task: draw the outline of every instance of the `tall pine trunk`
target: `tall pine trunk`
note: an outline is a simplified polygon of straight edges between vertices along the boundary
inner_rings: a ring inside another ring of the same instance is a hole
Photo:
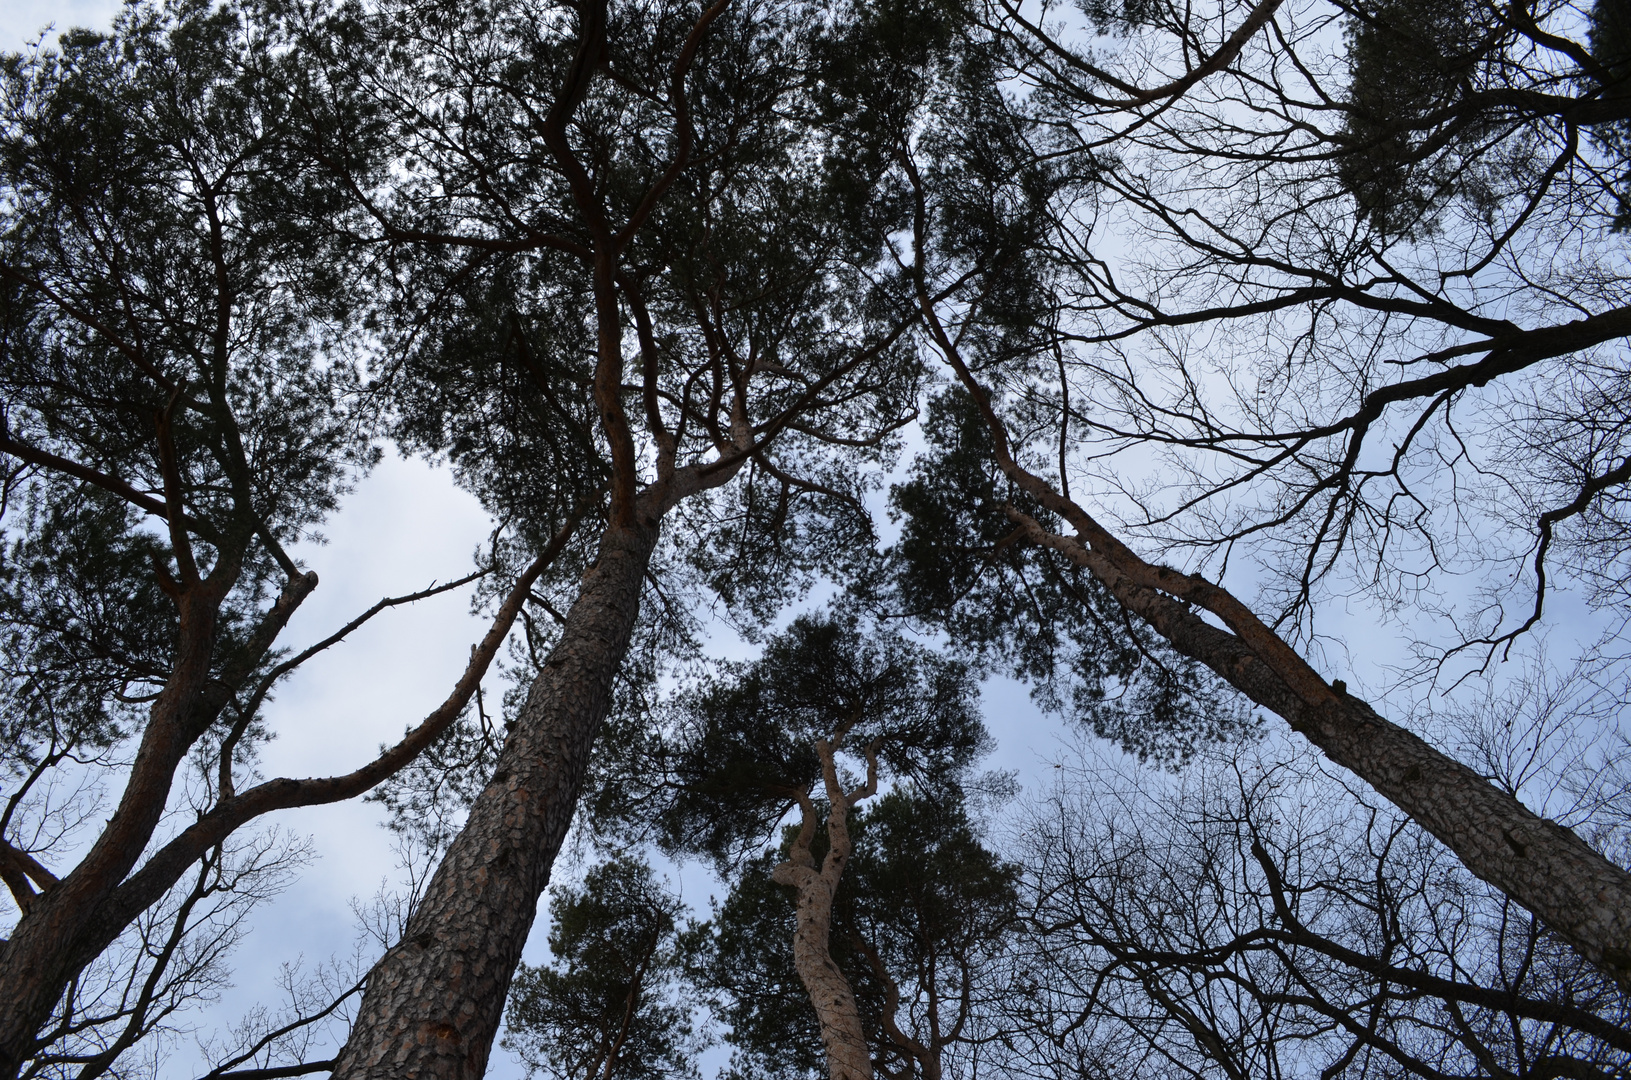
[[[830,956],[831,917],[838,876],[789,862],[779,865],[775,879],[796,889],[796,917],[793,951],[795,967],[815,1009],[831,1080],[873,1080],[871,1056],[859,1015],[858,1006],[849,980]],[[829,852],[824,870],[831,868],[835,857]]]
[[[1572,831],[1533,812],[1516,797],[1349,694],[1341,681],[1329,687],[1310,665],[1276,637],[1270,642],[1278,648],[1255,648],[1241,636],[1206,622],[1170,594],[1137,581],[1121,566],[1077,539],[1051,534],[1027,518],[1032,540],[1057,549],[1095,575],[1126,609],[1144,619],[1179,652],[1203,663],[1251,700],[1278,714],[1334,762],[1356,774],[1452,851],[1474,875],[1504,892],[1539,918],[1597,968],[1624,987],[1631,988],[1631,871],[1609,860]],[[1198,591],[1235,600],[1216,586],[1136,562],[1136,556],[1122,555],[1138,569],[1174,582],[1196,582]]]
[[[399,943],[372,970],[356,1022],[333,1072],[334,1080],[470,1080],[482,1076],[504,1010],[508,989],[557,854],[568,830],[600,725],[609,710],[613,681],[628,649],[638,612],[642,582],[659,532],[656,521],[609,528],[602,535],[598,559],[584,577],[557,644],[534,683],[489,781],[433,876]]]

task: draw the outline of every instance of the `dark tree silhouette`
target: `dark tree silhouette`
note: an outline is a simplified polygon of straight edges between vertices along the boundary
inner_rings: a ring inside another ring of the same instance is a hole
[[[733,854],[764,839],[795,806],[800,818],[782,859],[770,870],[771,881],[792,890],[794,909],[791,946],[793,964],[814,1009],[832,1080],[871,1078],[872,1054],[851,980],[831,955],[834,908],[853,849],[851,815],[890,778],[906,779],[941,798],[956,798],[965,775],[988,741],[974,706],[974,686],[964,670],[894,636],[864,636],[853,623],[841,619],[801,617],[785,633],[769,640],[760,659],[711,679],[681,699],[674,731],[662,751],[664,793],[651,808],[661,824],[664,846],[673,851],[711,855],[721,867],[730,867]]]
[[[681,903],[658,882],[647,864],[625,855],[590,868],[580,886],[558,889],[552,898],[549,946],[556,963],[538,967],[521,965],[511,992],[503,1046],[519,1054],[530,1071],[562,1080],[656,1080],[695,1075],[694,1056],[700,1041],[694,1034],[690,1006],[674,995],[687,961]]]
[[[352,195],[373,224],[358,235],[400,257],[394,364],[380,379],[408,443],[448,456],[461,478],[497,515],[543,535],[562,512],[561,500],[537,490],[562,454],[594,482],[600,498],[585,508],[582,581],[534,609],[558,623],[541,628],[531,683],[405,933],[373,973],[335,1076],[475,1076],[482,1072],[536,904],[572,818],[593,747],[641,617],[643,590],[672,605],[690,579],[745,615],[764,616],[813,578],[864,553],[872,538],[861,498],[917,407],[921,366],[907,338],[914,324],[898,274],[880,256],[901,217],[866,133],[830,99],[850,79],[846,12],[801,4],[598,3],[386,5],[368,19],[365,45],[318,31],[303,41],[300,97],[314,122],[314,151],[342,170],[356,127],[326,101],[364,99],[385,119],[399,156],[389,182],[354,175]]]
[[[1631,873],[1319,671],[1323,601],[1361,595],[1423,646],[1415,677],[1445,682],[1500,659],[1540,621],[1560,568],[1611,613],[1624,599],[1625,384],[1617,356],[1631,327],[1619,247],[1613,63],[1569,39],[1568,10],[1448,4],[1337,4],[1293,12],[1273,2],[1202,16],[1182,4],[1106,10],[1098,29],[1124,42],[1112,56],[1001,3],[987,24],[1009,47],[1006,70],[1027,93],[984,91],[953,66],[926,84],[895,160],[915,199],[915,228],[899,259],[916,281],[927,333],[967,402],[945,416],[977,415],[977,435],[943,436],[899,501],[923,547],[901,550],[919,590],[955,549],[973,587],[940,597],[936,618],[972,650],[1001,642],[1024,670],[1050,631],[982,622],[978,581],[1025,563],[1044,593],[1014,611],[1045,626],[1053,609],[1075,602],[1079,626],[1103,617],[1107,596],[1197,668],[1146,650],[1150,670],[1080,666],[1092,647],[1043,657],[1057,672],[1076,662],[1086,694],[1171,686],[1205,705],[1204,668],[1353,771],[1616,979],[1631,980]],[[1472,578],[1482,591],[1452,609],[1437,592]],[[927,505],[968,506],[989,515],[977,529]],[[1517,615],[1509,614],[1514,579],[1530,590]],[[984,470],[953,462],[950,451],[984,455]],[[1613,16],[1595,19],[1605,43]]]
[[[991,999],[1009,980],[1006,951],[1017,928],[1018,867],[1002,863],[976,835],[962,799],[954,791],[923,795],[898,787],[859,809],[848,824],[853,853],[834,896],[827,954],[854,989],[858,1019],[875,1074],[891,1078],[974,1076],[977,1048],[1001,1030],[992,1021]],[[797,831],[789,830],[781,850],[743,863],[713,918],[697,977],[709,992],[735,1052],[736,1074],[799,1077],[821,1074],[819,1019],[787,946],[800,918],[796,898],[773,876],[798,841]],[[811,845],[813,855],[825,856],[819,836]]]
[[[1626,994],[1509,899],[1475,879],[1422,830],[1362,789],[1346,790],[1308,754],[1275,761],[1249,753],[1211,756],[1179,782],[1100,766],[1069,775],[1025,819],[1026,933],[1016,940],[1002,1045],[992,1065],[1042,1077],[1082,1076],[1117,1067],[1157,1075],[1242,1078],[1267,1075],[1376,1076],[1607,1077],[1624,1075],[1631,1053]]]
[[[318,584],[286,551],[327,516],[353,476],[372,462],[374,429],[361,403],[356,339],[367,260],[331,222],[346,197],[304,147],[302,121],[278,86],[290,60],[234,8],[183,3],[125,8],[109,35],[72,31],[52,50],[5,56],[0,82],[0,379],[6,544],[0,599],[1,766],[7,787],[0,817],[0,874],[20,912],[0,946],[0,1076],[64,1069],[97,1076],[183,1002],[220,983],[219,959],[237,933],[244,905],[266,895],[300,852],[235,832],[271,811],[356,797],[399,769],[461,713],[534,582],[561,547],[553,544],[497,591],[504,602],[449,699],[396,746],[347,775],[251,783],[256,745],[268,736],[260,709],[279,679],[383,609],[468,583],[471,578],[385,601],[299,656],[285,656],[275,645],[288,620]],[[102,784],[113,802],[105,819],[93,795]]]

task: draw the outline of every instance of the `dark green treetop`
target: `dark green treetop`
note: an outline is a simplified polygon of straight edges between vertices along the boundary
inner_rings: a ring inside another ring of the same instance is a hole
[[[362,394],[377,262],[346,217],[354,201],[334,169],[376,176],[386,155],[365,107],[338,95],[326,104],[357,131],[342,160],[313,154],[309,114],[294,93],[305,61],[262,8],[182,1],[126,6],[108,34],[72,30],[51,47],[0,56],[0,416],[5,544],[0,570],[0,784],[0,871],[19,912],[0,943],[0,1075],[73,1061],[87,1078],[118,1067],[119,1057],[223,977],[220,962],[240,914],[204,929],[222,903],[263,899],[292,864],[268,840],[234,835],[266,812],[357,796],[399,767],[424,745],[411,739],[354,772],[308,780],[252,781],[267,695],[306,655],[335,643],[388,602],[296,658],[280,656],[278,635],[319,582],[293,556],[377,455],[378,413]],[[511,610],[450,699],[417,733],[424,741],[461,710],[515,615]]]
[[[391,327],[399,348],[375,384],[404,446],[450,460],[460,481],[538,547],[575,511],[594,523],[609,514],[615,472],[628,466],[636,489],[664,483],[670,469],[707,469],[700,477],[738,475],[718,462],[747,458],[735,483],[703,487],[680,503],[658,559],[669,598],[707,589],[747,622],[764,619],[823,570],[838,572],[872,541],[861,500],[876,481],[871,468],[897,450],[896,431],[914,415],[920,374],[899,275],[885,261],[888,233],[900,227],[902,208],[883,191],[888,169],[862,150],[849,110],[828,100],[848,79],[843,44],[864,9],[795,3],[725,5],[693,42],[694,3],[610,4],[605,11],[603,78],[593,78],[560,134],[535,103],[554,101],[574,61],[580,12],[572,5],[479,3],[445,8],[405,5],[382,10],[373,39],[377,64],[363,77],[345,55],[321,56],[325,81],[313,97],[356,83],[391,113],[404,169],[385,187],[356,186],[377,227],[366,233],[399,259]],[[617,466],[592,390],[611,321],[627,358],[622,380],[633,464]],[[614,251],[609,294],[596,293],[595,250]],[[562,566],[549,601],[562,612],[577,578]],[[337,122],[322,143],[339,153],[351,131]],[[574,566],[588,560],[595,529],[584,529]],[[678,91],[670,82],[685,49],[694,48]]]
[[[887,1077],[958,1075],[961,1050],[989,1032],[985,1025],[996,1013],[989,1003],[1003,989],[997,961],[1015,924],[1018,867],[1004,863],[987,847],[961,798],[945,793],[926,795],[898,787],[858,812],[849,825],[855,849],[834,903],[829,952],[852,984],[878,1072]],[[697,978],[709,993],[735,1053],[732,1066],[735,1076],[790,1078],[821,1074],[820,1042],[814,1012],[793,965],[790,943],[795,919],[793,894],[770,877],[794,837],[790,831],[782,848],[745,863],[715,911],[697,966]],[[817,838],[813,854],[824,856],[824,839]]]
[[[1605,206],[1616,229],[1625,225],[1624,194],[1631,98],[1627,91],[1628,17],[1624,0],[1599,0],[1586,13],[1587,49],[1539,26],[1549,15],[1516,9],[1507,12],[1462,0],[1430,0],[1426,3],[1369,0],[1344,7],[1349,85],[1337,158],[1339,175],[1363,214],[1382,236],[1421,240],[1443,229],[1445,209],[1458,202],[1476,219],[1496,220],[1503,204],[1534,203],[1582,150],[1580,132],[1605,156],[1600,177],[1582,169],[1567,182],[1579,187],[1582,207],[1598,201],[1591,188],[1618,201]]]
[[[222,594],[212,669],[265,662],[248,641],[265,601],[296,571],[283,547],[307,535],[373,453],[367,424],[354,408],[357,374],[344,336],[359,306],[354,253],[320,223],[337,197],[293,144],[297,120],[265,81],[270,62],[237,11],[186,4],[129,7],[109,37],[80,31],[64,34],[59,51],[6,56],[0,170],[6,201],[0,245],[0,380],[9,461],[6,501],[9,692],[6,750],[36,761],[41,740],[83,731],[102,741],[139,723],[140,704],[164,685],[174,664],[172,581],[195,561]]]
[[[769,837],[786,812],[823,796],[821,742],[828,745],[843,770],[916,783],[928,790],[955,790],[990,744],[977,708],[976,685],[968,669],[890,632],[866,633],[853,617],[800,616],[785,631],[767,640],[759,659],[743,664],[727,664],[680,695],[659,748],[663,772],[654,807],[660,845],[672,852],[704,855],[724,866]]]
[[[590,868],[580,886],[558,888],[551,901],[549,945],[555,964],[535,967],[523,964],[512,985],[504,1045],[521,1056],[530,1071],[561,1080],[655,1080],[696,1075],[694,1055],[702,1043],[693,1027],[692,1005],[676,995],[689,950],[680,900],[658,882],[646,862],[624,855]]]

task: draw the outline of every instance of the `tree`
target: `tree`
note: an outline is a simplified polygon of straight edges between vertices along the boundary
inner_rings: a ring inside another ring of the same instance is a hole
[[[1000,862],[975,834],[958,794],[942,791],[931,796],[896,787],[849,821],[852,855],[833,902],[827,954],[854,989],[858,1017],[875,1073],[888,1077],[976,1076],[976,1048],[991,1035],[992,997],[1004,988],[1003,961],[1016,920],[1018,867]],[[818,1014],[787,948],[799,920],[795,895],[773,877],[798,840],[797,830],[787,829],[782,848],[742,864],[714,917],[698,973],[737,1052],[732,1061],[736,1075],[803,1077],[820,1074]],[[818,835],[811,854],[824,857]]]
[[[1000,991],[1001,964],[1016,926],[1020,866],[1000,861],[977,836],[963,800],[896,789],[883,797],[864,817],[851,869],[854,909],[851,942],[858,959],[865,961],[881,991],[877,1044],[880,1072],[889,1077],[972,1077],[978,1073],[977,1047],[993,1034],[990,1024],[992,998]]]
[[[280,632],[318,582],[286,550],[327,516],[352,478],[373,461],[375,431],[359,402],[358,331],[364,298],[355,286],[368,261],[332,223],[343,202],[304,140],[277,78],[291,59],[237,8],[188,3],[126,7],[110,35],[69,32],[57,51],[7,55],[0,66],[0,384],[4,398],[3,670],[5,807],[0,813],[0,872],[20,913],[0,947],[0,1076],[78,1066],[83,1077],[97,1075],[184,1002],[210,990],[248,904],[265,895],[300,858],[299,846],[237,834],[266,812],[358,796],[407,762],[461,713],[551,551],[525,569],[448,700],[396,746],[348,775],[253,782],[254,746],[267,735],[260,709],[279,680],[380,610],[472,580],[391,599],[296,657],[275,648]],[[355,143],[353,165],[371,168],[367,143]],[[104,820],[98,789],[113,803]]]
[[[1015,944],[1004,1038],[1007,1068],[1038,1076],[1084,1076],[1131,1068],[1148,1075],[1243,1077],[1268,1075],[1605,1077],[1623,1075],[1631,1049],[1626,994],[1501,893],[1476,880],[1421,829],[1311,757],[1258,751],[1210,756],[1178,780],[1098,764],[1070,772],[1024,819],[1026,933]]]
[[[1028,618],[1074,601],[1087,621],[1105,598],[1349,768],[1616,979],[1631,979],[1631,874],[1319,671],[1322,599],[1363,595],[1388,612],[1440,617],[1437,643],[1425,623],[1412,625],[1424,685],[1494,662],[1538,624],[1559,558],[1599,605],[1624,600],[1619,525],[1624,397],[1615,352],[1631,327],[1618,260],[1612,131],[1624,119],[1610,65],[1565,37],[1566,8],[1501,12],[1468,5],[1341,5],[1291,12],[1272,1],[1203,18],[1182,5],[1105,6],[1096,27],[1126,42],[1111,59],[999,2],[984,30],[1010,46],[1005,70],[1028,90],[1008,95],[943,76],[919,98],[923,124],[895,152],[917,205],[912,244],[900,257],[916,278],[925,326],[979,431],[937,436],[941,450],[979,447],[978,486],[926,487],[970,473],[925,462],[915,500],[971,509],[986,520],[915,517],[919,549],[898,549],[924,581],[937,554],[956,551],[963,566],[1012,558],[1075,566],[1098,584],[1089,592],[1049,570],[1062,597],[1028,605]],[[955,593],[935,616],[969,646],[1015,650],[1043,632],[1016,633]],[[1458,607],[1438,599],[1451,574],[1478,574],[1483,591]],[[1509,619],[1506,585],[1526,565],[1534,602]],[[1225,569],[1261,593],[1255,602],[1221,583]],[[1334,55],[1319,43],[1348,27],[1347,48]]]
[[[905,340],[913,320],[880,253],[900,210],[884,196],[868,134],[849,128],[828,101],[845,16],[802,5],[649,4],[386,6],[371,23],[366,63],[351,40],[337,45],[319,28],[302,41],[303,76],[293,90],[318,120],[313,148],[341,173],[354,126],[324,102],[365,94],[391,120],[398,172],[385,179],[353,176],[352,194],[373,225],[358,236],[402,258],[395,360],[380,382],[406,435],[448,458],[502,520],[538,522],[560,503],[533,504],[525,477],[549,474],[554,453],[581,452],[600,499],[585,506],[584,575],[577,585],[537,599],[537,612],[565,612],[537,649],[541,660],[494,761],[409,924],[405,940],[374,972],[335,1076],[480,1074],[548,871],[570,824],[593,745],[641,614],[642,589],[680,588],[688,574],[743,612],[766,610],[871,540],[862,502],[868,467],[892,453],[896,432],[914,415],[921,368]],[[510,431],[509,416],[538,418],[538,444]]]
[[[760,659],[706,681],[683,699],[675,731],[662,752],[667,798],[654,807],[666,849],[711,856],[724,867],[746,846],[761,842],[790,809],[798,807],[799,824],[770,879],[792,890],[795,903],[792,937],[793,964],[815,1011],[832,1080],[872,1077],[872,1057],[853,987],[831,954],[834,904],[853,849],[850,814],[889,777],[909,780],[940,797],[955,798],[964,775],[989,741],[974,708],[974,687],[966,671],[892,635],[865,636],[851,620],[804,616],[767,643]],[[819,832],[825,849],[818,857],[815,845]]]
[[[726,1078],[764,1077],[773,1080],[818,1080],[827,1074],[820,1021],[796,966],[790,944],[796,931],[797,915],[794,893],[771,877],[797,830],[785,829],[781,844],[741,863],[732,878],[725,899],[716,904],[700,947],[694,979],[724,1031],[723,1038],[733,1048]],[[850,958],[848,937],[841,933],[829,939],[827,950],[859,994],[858,1003],[865,1008],[869,983],[866,970],[858,971]],[[823,846],[819,833],[812,845],[812,854]],[[840,917],[843,911],[841,894],[835,906]]]
[[[591,867],[579,888],[559,888],[551,899],[550,949],[559,966],[521,967],[511,992],[504,1046],[520,1054],[529,1070],[564,1080],[654,1080],[695,1075],[694,1054],[699,1040],[692,1034],[691,1009],[673,996],[686,962],[686,947],[678,920],[683,909],[678,899],[661,887],[646,864],[626,856]]]

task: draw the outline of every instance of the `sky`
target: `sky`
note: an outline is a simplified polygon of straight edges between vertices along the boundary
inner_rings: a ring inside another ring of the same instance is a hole
[[[344,772],[366,761],[444,699],[487,623],[470,613],[467,589],[386,611],[339,645],[307,662],[279,691],[265,712],[275,738],[262,752],[260,771],[267,777],[327,775]],[[492,521],[473,498],[455,487],[447,471],[389,453],[330,518],[325,545],[305,544],[294,556],[319,575],[320,585],[292,619],[280,643],[296,650],[322,638],[383,597],[409,593],[468,573],[473,552],[488,536]],[[307,967],[350,952],[358,932],[353,906],[400,882],[397,857],[377,806],[358,801],[276,814],[276,826],[310,838],[315,857],[288,889],[254,912],[250,932],[232,956],[232,985],[217,1003],[188,1018],[200,1034],[233,1024],[259,1003],[275,1004],[279,965],[299,961]],[[987,767],[1017,772],[1024,787],[1040,784],[1067,743],[1059,724],[1037,712],[1020,686],[998,681],[984,695],[988,724],[999,741]],[[23,49],[49,24],[55,33],[74,26],[107,28],[120,5],[109,0],[0,0],[0,49]],[[702,915],[721,885],[699,866],[664,867],[687,902]],[[200,1057],[185,1038],[170,1051],[158,1074],[166,1080],[198,1076]],[[535,964],[547,959],[547,917],[541,912],[524,958]],[[488,1076],[504,1080],[525,1075],[518,1062],[496,1047]],[[703,1061],[705,1077],[727,1056],[716,1049]]]

